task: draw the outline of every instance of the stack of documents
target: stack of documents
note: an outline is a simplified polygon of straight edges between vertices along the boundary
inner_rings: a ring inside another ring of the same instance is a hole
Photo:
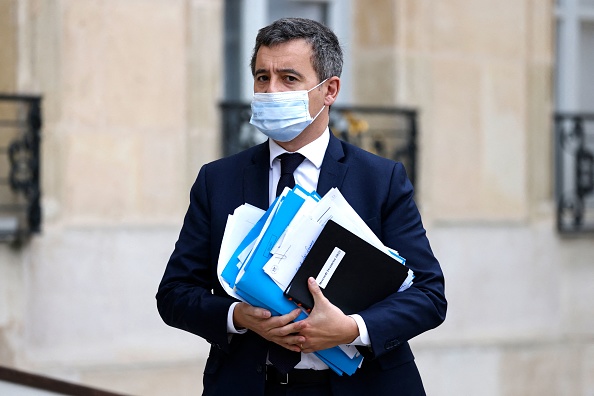
[[[404,266],[405,260],[395,251],[385,246],[369,228],[344,198],[338,189],[332,189],[322,198],[315,192],[308,192],[298,185],[291,190],[287,188],[273,203],[267,211],[245,204],[239,207],[228,217],[218,262],[218,274],[220,283],[229,295],[252,305],[269,309],[273,315],[284,315],[305,303],[297,320],[305,319],[313,305],[303,293],[303,288],[307,289],[306,283],[298,282],[299,277],[315,276],[322,288],[340,290],[342,279],[347,271],[340,271],[340,265],[345,254],[344,241],[331,248],[334,259],[321,262],[310,257],[309,262],[316,261],[316,265],[307,264],[297,278],[296,275],[312,249],[324,251],[328,247],[313,246],[326,227],[326,234],[344,233],[362,240],[365,245],[378,251],[380,255],[394,263],[395,277],[401,285],[398,291],[406,290],[413,283],[414,273]],[[314,353],[340,376],[343,372],[352,375],[364,359],[353,345],[342,345]],[[295,300],[289,297],[301,289],[300,298]],[[345,313],[359,307],[343,309],[337,304]],[[332,262],[330,271],[326,261]],[[311,270],[319,272],[307,275]],[[332,285],[331,279],[336,279]]]

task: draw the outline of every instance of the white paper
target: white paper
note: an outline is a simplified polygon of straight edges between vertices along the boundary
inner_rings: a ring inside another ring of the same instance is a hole
[[[264,271],[283,289],[287,288],[328,220],[332,219],[338,224],[387,254],[398,263],[403,264],[403,260],[398,256],[396,251],[385,246],[350,205],[338,189],[333,188],[318,202],[305,204],[285,231],[271,252],[273,256],[264,267]],[[412,271],[409,271],[409,278],[405,281],[406,285],[402,290],[408,288],[412,283]]]
[[[348,356],[352,359],[358,356],[359,356],[360,353],[357,348],[353,345],[348,345],[342,344],[337,346]]]
[[[260,233],[253,243],[241,253],[239,257],[240,263],[241,268],[236,279],[237,284],[245,272],[245,264],[248,263],[251,256],[254,252],[253,248],[259,244],[278,210],[282,202],[282,201],[290,190],[286,188],[285,189],[275,202],[270,214],[267,219]]]
[[[228,217],[219,255],[217,266],[217,272],[219,281],[222,286],[229,295],[238,298],[240,298],[229,285],[221,276],[222,273],[235,251],[249,232],[263,215],[265,211],[249,204],[245,204],[237,207],[233,214]]]
[[[341,248],[335,247],[326,261],[316,278],[316,281],[322,289],[326,288],[332,277],[339,265],[342,260],[346,254]]]
[[[295,274],[309,252],[314,242],[322,231],[322,226],[308,217],[302,217],[296,223],[288,227],[282,242],[276,245],[271,252],[273,256],[264,267],[264,271],[284,290],[288,287]]]

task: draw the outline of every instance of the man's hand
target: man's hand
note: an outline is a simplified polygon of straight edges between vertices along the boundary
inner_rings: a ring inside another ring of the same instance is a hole
[[[272,317],[271,312],[265,309],[254,307],[246,303],[242,302],[235,307],[233,314],[233,320],[236,328],[246,328],[255,332],[264,338],[290,350],[297,352],[301,351],[300,346],[305,341],[304,337],[297,334],[303,326],[302,321],[296,323],[292,323],[299,315],[301,309],[296,309],[285,315]]]
[[[308,318],[299,322],[302,326],[299,335],[303,336],[304,340],[300,345],[303,352],[309,353],[333,347],[342,344],[347,344],[353,342],[359,335],[359,330],[355,320],[345,314],[325,297],[315,279],[311,277],[308,280],[308,287],[314,299],[314,307]]]

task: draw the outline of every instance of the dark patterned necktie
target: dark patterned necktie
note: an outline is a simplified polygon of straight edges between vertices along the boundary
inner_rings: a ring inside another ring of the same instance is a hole
[[[277,344],[271,342],[270,345],[268,358],[271,364],[281,373],[285,374],[292,370],[301,360],[301,353],[291,351]]]
[[[281,174],[277,185],[276,196],[280,195],[285,187],[293,188],[295,185],[295,181],[293,173],[298,166],[302,163],[305,158],[302,154],[296,153],[285,153],[278,156],[281,162]]]
[[[305,158],[304,156],[298,153],[285,153],[277,157],[281,160],[281,175],[277,185],[276,196],[281,194],[285,187],[293,188],[295,185],[295,181],[293,173],[298,166],[302,163]],[[283,373],[286,373],[293,369],[299,362],[301,358],[301,354],[297,352],[293,352],[274,343],[271,343],[269,349],[269,361],[277,370]]]

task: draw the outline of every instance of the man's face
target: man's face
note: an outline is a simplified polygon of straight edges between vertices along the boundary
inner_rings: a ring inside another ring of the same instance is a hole
[[[270,47],[261,46],[256,56],[256,64],[254,76],[254,92],[275,92],[305,90],[311,89],[319,82],[315,71],[311,63],[312,52],[311,47],[304,39],[290,41]]]
[[[263,46],[259,48],[255,61],[254,86],[254,93],[269,93],[300,90],[312,90],[308,93],[309,99],[309,111],[312,118],[318,115],[316,119],[299,134],[296,138],[289,142],[276,142],[288,151],[293,152],[315,140],[324,132],[328,124],[328,109],[334,102],[338,94],[340,86],[340,79],[335,76],[328,79],[325,83],[314,89],[320,82],[311,62],[312,56],[312,47],[303,39],[297,39],[269,47]]]
[[[319,83],[317,75],[311,63],[312,52],[311,45],[301,38],[269,47],[264,46],[260,47],[256,56],[254,82],[254,93],[268,93],[298,90],[309,90]],[[310,103],[310,113],[312,117],[319,112],[324,103],[322,92],[317,89],[309,93]]]

